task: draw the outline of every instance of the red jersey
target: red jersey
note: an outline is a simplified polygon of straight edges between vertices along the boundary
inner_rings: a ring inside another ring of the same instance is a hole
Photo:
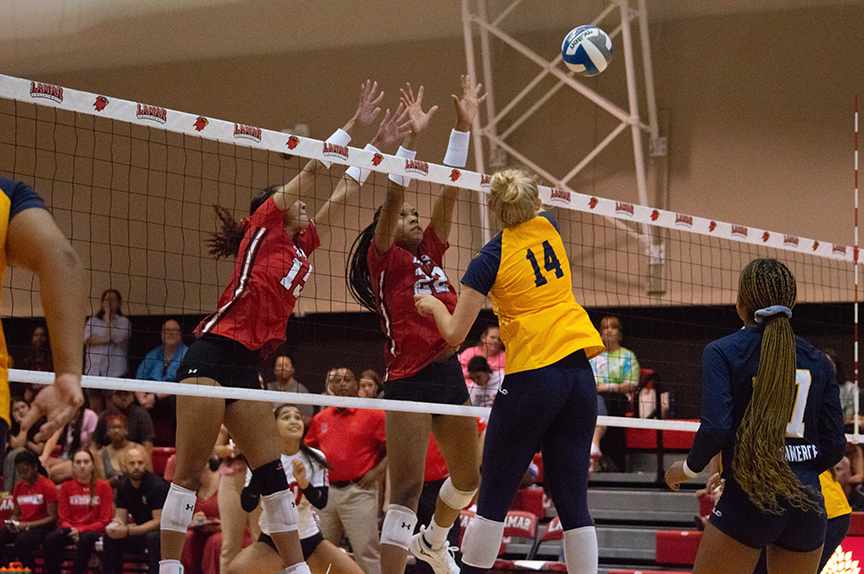
[[[250,218],[243,220],[244,236],[229,285],[220,297],[218,311],[201,322],[195,332],[196,336],[215,334],[235,340],[251,350],[260,350],[262,357],[266,357],[286,339],[287,322],[312,269],[307,256],[321,244],[313,221],[307,229],[290,237],[283,225],[284,214],[270,196]]]
[[[382,410],[328,407],[313,418],[305,439],[307,445],[321,450],[333,469],[329,473],[330,483],[354,480],[361,478],[382,460],[385,454],[385,414]]]
[[[102,533],[113,516],[113,497],[111,485],[106,480],[96,479],[94,491],[91,498],[90,484],[81,484],[76,478],[63,482],[60,488],[58,512],[59,518],[58,527],[73,527],[80,531],[94,531]]]
[[[457,301],[455,292],[442,268],[443,254],[450,245],[441,242],[430,225],[426,228],[416,257],[406,250],[394,244],[385,254],[379,254],[373,242],[369,249],[368,262],[382,327],[387,338],[385,380],[394,380],[408,377],[417,373],[450,347],[438,331],[433,315],[421,317],[417,311],[414,301],[414,294],[432,294],[442,301],[452,314]]]
[[[19,522],[31,522],[45,518],[47,514],[47,503],[58,501],[58,491],[56,485],[45,476],[40,475],[35,484],[31,486],[22,480],[17,483],[13,490],[13,499],[19,510]]]
[[[424,482],[443,480],[449,476],[449,471],[446,465],[444,458],[439,449],[433,435],[430,434],[430,442],[427,449],[427,453],[425,465]],[[477,417],[478,432],[478,436],[487,428],[487,424]]]

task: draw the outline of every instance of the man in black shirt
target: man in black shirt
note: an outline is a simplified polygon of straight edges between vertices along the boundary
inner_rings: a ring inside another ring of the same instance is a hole
[[[124,552],[142,552],[146,547],[150,574],[158,574],[160,555],[160,523],[162,510],[169,488],[169,482],[147,470],[147,456],[143,449],[136,447],[128,451],[125,465],[126,477],[120,484],[117,491],[115,510],[113,519],[105,529],[102,574],[121,574]],[[131,515],[135,524],[128,524],[127,518]]]
[[[109,445],[111,441],[107,434],[107,417],[112,415],[123,414],[127,420],[128,434],[128,441],[139,443],[145,448],[147,457],[147,468],[152,471],[152,465],[150,461],[152,457],[154,436],[154,429],[152,420],[146,409],[134,403],[135,397],[132,392],[124,390],[116,390],[109,396],[107,408],[99,416],[97,426],[91,437],[92,442],[100,448]]]

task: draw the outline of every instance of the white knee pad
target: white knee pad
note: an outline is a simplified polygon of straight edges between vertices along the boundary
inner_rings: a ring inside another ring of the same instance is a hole
[[[486,569],[490,569],[494,564],[499,552],[504,530],[504,523],[492,521],[481,516],[475,516],[470,521],[463,538],[462,547],[463,555],[462,562],[471,566]]]
[[[576,574],[596,574],[598,570],[598,544],[594,525],[564,531],[563,536],[563,545],[565,560],[569,572]]]
[[[398,547],[407,550],[417,522],[417,516],[412,510],[406,507],[399,505],[389,504],[387,511],[382,527],[381,540],[381,544],[390,544]]]
[[[476,489],[471,491],[463,491],[456,489],[453,485],[450,477],[447,477],[439,492],[439,496],[443,502],[453,509],[461,510],[468,506],[471,502],[476,492]]]
[[[196,492],[184,488],[174,483],[171,483],[168,494],[162,509],[160,525],[161,529],[171,531],[185,533],[191,522],[197,500]]]
[[[297,530],[298,513],[295,502],[295,497],[291,490],[286,489],[267,495],[262,496],[262,512],[261,523],[263,528],[268,535],[275,533],[295,531]]]

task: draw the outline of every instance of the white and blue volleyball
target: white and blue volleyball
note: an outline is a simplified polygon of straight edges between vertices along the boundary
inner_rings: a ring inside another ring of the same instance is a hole
[[[571,30],[564,39],[562,46],[562,54],[565,64],[573,71],[582,76],[594,76],[605,70],[612,58],[612,42],[606,33],[597,27],[589,25],[584,25]]]

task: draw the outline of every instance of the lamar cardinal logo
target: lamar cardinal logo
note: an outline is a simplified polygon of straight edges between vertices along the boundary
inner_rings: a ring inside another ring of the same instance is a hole
[[[737,236],[746,238],[748,234],[748,228],[744,226],[738,225],[732,225],[731,232],[733,236]]]
[[[599,201],[596,197],[591,197],[589,201],[589,208],[593,210],[597,205],[598,205]]]
[[[372,160],[372,164],[375,166],[379,166],[382,161],[383,161],[383,155],[380,153],[375,153]]]
[[[571,199],[571,195],[569,191],[556,189],[552,188],[551,191],[551,195],[550,199],[553,200],[558,199],[563,201],[569,204]]]
[[[784,239],[783,241],[784,245],[798,247],[799,243],[799,238],[795,236],[784,235]]]
[[[455,182],[461,176],[461,172],[457,169],[454,168],[451,172],[450,177],[451,181]]]
[[[657,221],[660,215],[659,210],[655,209],[652,212],[650,217],[652,221]]]
[[[108,98],[101,96],[97,96],[93,105],[96,111],[100,112],[105,109],[109,102]]]
[[[624,215],[627,215],[631,217],[634,215],[634,207],[632,204],[623,202],[616,202],[616,213]]]
[[[323,142],[323,155],[331,157],[335,157],[341,159],[346,160],[348,159],[349,151],[347,146],[340,145],[327,142]]]
[[[762,240],[763,242],[767,242],[768,241],[770,237],[770,233],[767,231],[765,231],[762,236]]]
[[[36,97],[49,99],[58,103],[62,103],[63,99],[63,88],[59,86],[37,82],[31,81],[31,89],[30,91],[31,97]]]
[[[814,241],[812,248],[812,249],[814,252],[818,249],[820,245],[819,241]]]
[[[675,222],[676,226],[688,228],[692,228],[693,220],[692,216],[688,215],[680,214],[676,213],[676,220]]]
[[[410,159],[405,159],[405,171],[420,174],[424,176],[428,176],[428,164],[427,162]]]
[[[480,183],[481,187],[490,187],[491,185],[491,176],[490,176],[486,174],[481,174],[481,181]]]
[[[209,120],[203,116],[199,116],[196,120],[193,125],[196,131],[200,132],[209,124]]]
[[[293,136],[290,136],[286,144],[287,146],[290,150],[294,150],[297,146],[299,143],[299,139],[297,136],[291,135]]]
[[[846,247],[841,245],[833,244],[832,247],[832,254],[835,255],[841,255],[845,256],[846,252]]]
[[[709,232],[713,232],[716,228],[717,224],[716,222],[712,220],[709,224]]]

